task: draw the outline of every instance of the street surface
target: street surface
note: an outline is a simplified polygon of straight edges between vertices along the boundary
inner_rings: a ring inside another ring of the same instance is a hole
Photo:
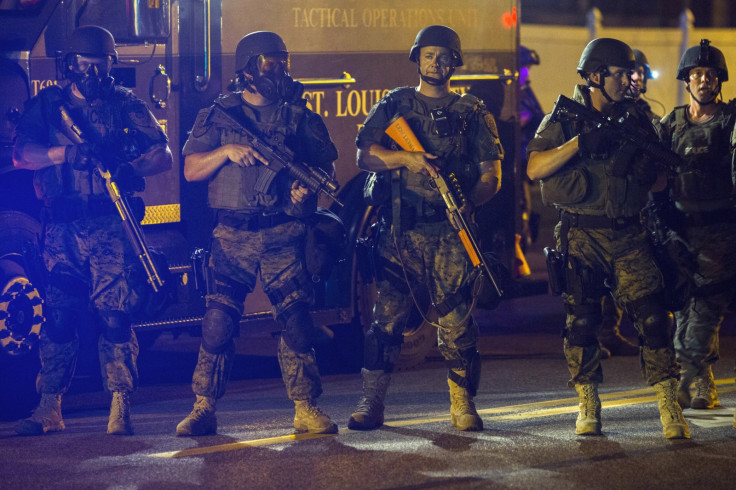
[[[286,397],[275,357],[276,341],[269,337],[239,339],[236,365],[225,397],[218,404],[219,435],[196,438],[176,438],[175,425],[190,411],[194,399],[189,386],[199,338],[163,336],[140,360],[143,385],[132,397],[134,437],[106,436],[109,399],[99,388],[99,380],[78,379],[62,405],[67,429],[60,433],[24,438],[15,436],[12,422],[0,422],[0,489],[41,488],[128,488],[132,489],[239,488],[367,489],[426,488],[526,488],[553,489],[622,488],[733,488],[736,475],[736,429],[732,428],[736,396],[733,376],[736,330],[731,322],[723,329],[721,343],[722,358],[714,369],[723,408],[705,411],[685,410],[693,439],[669,442],[662,437],[654,391],[643,384],[636,357],[616,357],[604,361],[605,382],[600,389],[603,406],[603,436],[585,437],[573,435],[578,402],[574,391],[566,388],[567,373],[558,332],[563,318],[558,297],[544,296],[508,301],[494,312],[480,311],[477,317],[482,329],[483,376],[476,403],[485,425],[484,432],[462,433],[450,426],[446,370],[436,355],[420,368],[394,374],[387,401],[386,424],[380,431],[362,432],[347,430],[347,420],[360,396],[361,382],[358,373],[324,375],[320,405],[340,426],[339,435],[294,435],[292,425],[293,405]]]

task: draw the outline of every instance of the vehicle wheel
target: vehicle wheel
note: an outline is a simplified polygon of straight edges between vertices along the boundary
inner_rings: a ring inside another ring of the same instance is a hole
[[[0,211],[0,220],[4,225],[0,232],[0,418],[22,418],[37,404],[38,396],[35,391],[35,377],[40,366],[36,347],[43,321],[43,300],[41,294],[31,281],[25,268],[26,261],[23,256],[24,247],[33,247],[40,230],[40,225],[36,220],[26,214],[15,211]]]

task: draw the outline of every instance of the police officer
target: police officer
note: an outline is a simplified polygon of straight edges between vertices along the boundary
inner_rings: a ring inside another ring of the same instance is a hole
[[[305,224],[301,219],[316,211],[317,197],[286,172],[279,173],[266,190],[257,186],[257,182],[270,176],[269,162],[250,145],[248,139],[238,131],[239,124],[262,136],[282,138],[300,161],[333,174],[337,151],[320,116],[308,110],[302,97],[303,87],[289,76],[289,54],[283,40],[273,32],[259,31],[243,36],[236,48],[236,76],[232,86],[233,92],[219,97],[211,107],[201,110],[183,150],[185,157],[184,177],[189,181],[209,181],[209,205],[217,214],[217,224],[213,231],[210,265],[214,270],[215,284],[207,299],[206,313],[202,323],[202,342],[192,384],[196,399],[193,411],[175,428],[178,436],[196,436],[216,433],[215,402],[224,395],[235,352],[233,338],[238,328],[246,295],[254,290],[259,275],[282,333],[278,348],[278,359],[289,398],[295,402],[294,428],[299,432],[334,433],[338,428],[314,403],[323,390],[313,348],[315,330],[309,310],[313,297],[312,283],[305,270]],[[221,111],[230,114],[236,121],[220,117]]]
[[[419,86],[396,88],[375,104],[357,136],[357,164],[362,170],[381,173],[391,188],[390,201],[383,208],[377,247],[377,299],[374,309],[374,321],[365,338],[365,354],[362,372],[363,395],[349,421],[350,429],[369,430],[381,427],[384,419],[384,402],[392,370],[399,354],[403,338],[402,333],[413,307],[413,297],[427,284],[432,302],[438,311],[439,347],[447,362],[452,424],[460,430],[482,430],[482,422],[473,403],[480,377],[480,357],[476,348],[478,328],[471,315],[469,287],[471,266],[457,234],[448,220],[441,196],[433,186],[432,178],[439,171],[456,175],[469,201],[466,211],[487,201],[498,192],[500,185],[502,150],[493,118],[479,99],[470,95],[460,95],[450,90],[450,76],[463,62],[460,40],[455,30],[441,25],[432,25],[420,30],[409,54],[409,60],[417,64]],[[427,153],[400,151],[384,132],[397,114],[404,116]]]
[[[80,322],[88,318],[84,313],[90,306],[102,324],[99,334],[99,355],[104,386],[113,396],[107,433],[132,435],[129,394],[136,388],[138,381],[136,363],[138,344],[131,326],[131,315],[143,300],[132,282],[137,261],[124,233],[120,218],[105,190],[105,183],[96,170],[100,152],[110,152],[118,162],[111,172],[122,191],[141,190],[142,177],[171,169],[172,157],[164,132],[146,106],[128,90],[115,84],[109,72],[117,57],[113,35],[101,27],[89,25],[75,30],[70,37],[63,59],[66,78],[71,82],[63,88],[53,85],[43,90],[30,101],[17,127],[13,157],[16,168],[33,169],[36,194],[43,202],[45,229],[42,253],[48,273],[46,292],[46,322],[40,336],[41,369],[36,382],[42,399],[31,417],[18,423],[16,431],[24,436],[64,430],[60,407],[62,394],[68,389],[75,369],[80,335],[96,329],[78,329]],[[63,114],[86,133],[99,136],[84,142],[75,139],[63,121]]]
[[[641,50],[633,49],[635,56],[635,68],[632,73],[629,91],[629,97],[633,99],[642,111],[646,114],[650,121],[659,121],[660,117],[652,111],[650,104],[641,96],[647,92],[647,81],[652,78],[651,69],[647,57]]]
[[[560,210],[560,220],[555,229],[557,245],[564,258],[566,285],[563,294],[567,316],[564,334],[564,351],[571,376],[568,386],[576,388],[580,403],[575,433],[582,435],[595,435],[601,432],[599,384],[602,380],[599,344],[595,333],[601,321],[600,299],[608,287],[630,317],[643,342],[641,354],[644,379],[656,389],[664,436],[668,438],[689,438],[689,428],[676,401],[677,369],[671,335],[673,317],[662,305],[663,279],[652,255],[646,233],[640,223],[639,212],[645,203],[649,189],[659,180],[654,165],[635,148],[613,137],[607,128],[598,128],[581,121],[551,122],[548,114],[528,147],[530,179],[540,179],[543,199]],[[586,84],[575,86],[573,99],[582,105],[609,115],[629,115],[627,122],[650,134],[656,143],[657,135],[647,117],[625,98],[634,64],[634,54],[629,46],[617,39],[599,38],[590,42],[583,51],[577,69]]]
[[[670,174],[669,195],[680,214],[684,237],[694,251],[693,264],[681,263],[682,268],[691,276],[696,288],[683,309],[674,313],[677,321],[675,347],[682,371],[677,397],[681,406],[702,409],[718,406],[719,402],[711,367],[719,358],[719,329],[728,306],[734,299],[736,276],[733,266],[736,260],[736,194],[733,183],[733,152],[735,143],[736,103],[719,100],[722,83],[729,79],[724,54],[704,38],[700,44],[687,49],[679,62],[676,78],[682,80],[689,95],[689,104],[677,107],[661,120],[665,143],[682,157],[682,163]],[[694,380],[696,393],[691,399],[690,386]]]

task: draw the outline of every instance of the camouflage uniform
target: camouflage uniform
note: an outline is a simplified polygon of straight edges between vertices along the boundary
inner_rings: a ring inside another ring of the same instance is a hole
[[[632,320],[642,342],[641,357],[644,379],[651,385],[677,377],[677,368],[671,337],[671,313],[665,310],[661,300],[663,277],[654,260],[646,233],[639,222],[639,212],[645,203],[648,191],[656,176],[652,163],[629,153],[620,158],[625,148],[613,147],[607,155],[585,158],[576,156],[560,171],[541,181],[543,201],[559,209],[561,218],[555,229],[558,249],[567,252],[566,272],[567,288],[563,294],[567,315],[564,337],[564,350],[571,376],[569,387],[602,382],[602,373],[600,347],[596,336],[601,320],[600,297],[610,291]],[[560,123],[549,124],[549,114],[538,128],[536,138],[529,143],[528,152],[543,151],[558,147],[580,132],[580,128],[563,127]],[[646,117],[638,112],[632,102],[621,102],[614,105],[628,109],[633,116],[630,122],[652,132],[652,139],[657,137]],[[591,107],[586,86],[576,86],[574,100]]]
[[[467,371],[468,380],[459,380],[474,396],[480,376],[480,364],[476,347],[479,328],[469,313],[470,301],[469,286],[472,268],[459,238],[447,218],[441,196],[432,186],[430,177],[402,170],[394,172],[394,179],[400,179],[400,224],[392,224],[392,207],[390,203],[384,209],[378,243],[377,287],[378,295],[374,310],[374,320],[368,336],[377,338],[384,351],[383,360],[373,359],[371,340],[366,348],[366,369],[391,371],[399,353],[404,329],[413,305],[412,292],[419,293],[426,285],[431,301],[439,311],[439,348],[450,369],[449,377],[453,377],[452,368]],[[396,149],[395,144],[383,133],[396,113],[403,115],[427,152],[439,156],[432,163],[440,167],[443,172],[454,172],[468,196],[479,178],[481,162],[500,160],[503,154],[493,118],[478,98],[468,94],[461,96],[453,92],[443,98],[435,99],[424,96],[410,86],[393,90],[374,106],[357,136],[357,147],[366,148],[373,144]],[[445,108],[454,126],[442,137],[429,113],[436,108]],[[399,202],[395,192],[393,199]]]
[[[99,344],[101,370],[106,389],[111,392],[132,392],[139,382],[136,364],[138,344],[131,326],[131,315],[141,307],[146,286],[133,251],[127,240],[119,217],[104,189],[104,182],[94,170],[76,170],[68,163],[44,168],[35,172],[34,183],[38,197],[43,201],[45,226],[43,257],[48,273],[46,292],[46,324],[41,333],[40,352],[42,366],[37,379],[37,390],[43,394],[62,394],[68,389],[76,366],[78,347],[79,322],[85,319],[85,312],[91,307],[102,326]],[[122,151],[122,142],[139,155],[168,142],[165,134],[145,104],[124,88],[116,87],[110,99],[98,99],[89,103],[71,96],[68,90],[54,86],[43,90],[29,104],[16,129],[16,144],[33,143],[48,146],[60,146],[74,144],[64,134],[59,123],[59,105],[64,104],[71,113],[90,122],[92,128],[107,142],[113,141],[116,149]]]
[[[674,151],[683,157],[684,161],[670,177],[670,194],[680,212],[684,238],[695,253],[692,263],[682,263],[681,267],[693,278],[696,290],[683,309],[675,313],[677,324],[675,343],[678,361],[682,364],[683,378],[690,379],[708,374],[711,366],[719,359],[718,332],[727,308],[734,298],[736,279],[732,265],[736,260],[736,196],[733,185],[736,175],[732,162],[736,134],[734,130],[736,114],[736,104],[717,102],[718,110],[710,120],[702,123],[692,123],[686,115],[689,106],[678,107],[661,121],[665,142]]]
[[[316,399],[322,392],[320,377],[312,347],[315,331],[309,311],[313,298],[311,282],[306,272],[304,254],[305,224],[299,219],[316,211],[316,196],[311,196],[306,202],[296,205],[290,201],[291,178],[285,173],[279,174],[265,193],[255,189],[255,184],[262,172],[272,172],[263,165],[242,167],[228,161],[209,181],[209,204],[217,213],[217,224],[213,232],[210,266],[214,271],[215,281],[214,289],[207,297],[207,308],[202,328],[202,343],[192,382],[193,391],[198,396],[216,399],[223,396],[234,356],[233,338],[243,311],[243,303],[247,294],[253,291],[258,275],[273,307],[273,313],[282,330],[278,358],[289,398],[295,401]],[[218,99],[215,103],[258,132],[269,135],[281,133],[299,161],[333,172],[332,162],[337,158],[337,152],[320,117],[300,105],[284,104],[254,107],[245,103],[239,92]],[[184,155],[207,152],[229,143],[248,144],[247,140],[229,120],[219,119],[213,106],[200,112],[183,150]]]

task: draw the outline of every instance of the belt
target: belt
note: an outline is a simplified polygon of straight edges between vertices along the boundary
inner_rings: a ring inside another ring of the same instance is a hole
[[[736,209],[726,209],[723,210],[703,212],[685,213],[685,222],[687,226],[704,226],[722,223],[736,223]]]
[[[80,200],[58,199],[53,199],[46,203],[43,210],[46,218],[49,222],[69,222],[81,219],[115,215],[117,211],[114,204],[108,199],[92,199],[88,201]]]
[[[218,215],[218,223],[243,231],[257,231],[272,228],[285,223],[298,219],[283,213],[265,215],[263,214],[242,214],[236,213],[220,212]]]
[[[564,211],[560,211],[560,220],[567,224],[568,228],[593,228],[604,229],[621,230],[636,225],[640,225],[640,219],[639,215],[617,218],[610,218],[606,216],[574,214]]]

